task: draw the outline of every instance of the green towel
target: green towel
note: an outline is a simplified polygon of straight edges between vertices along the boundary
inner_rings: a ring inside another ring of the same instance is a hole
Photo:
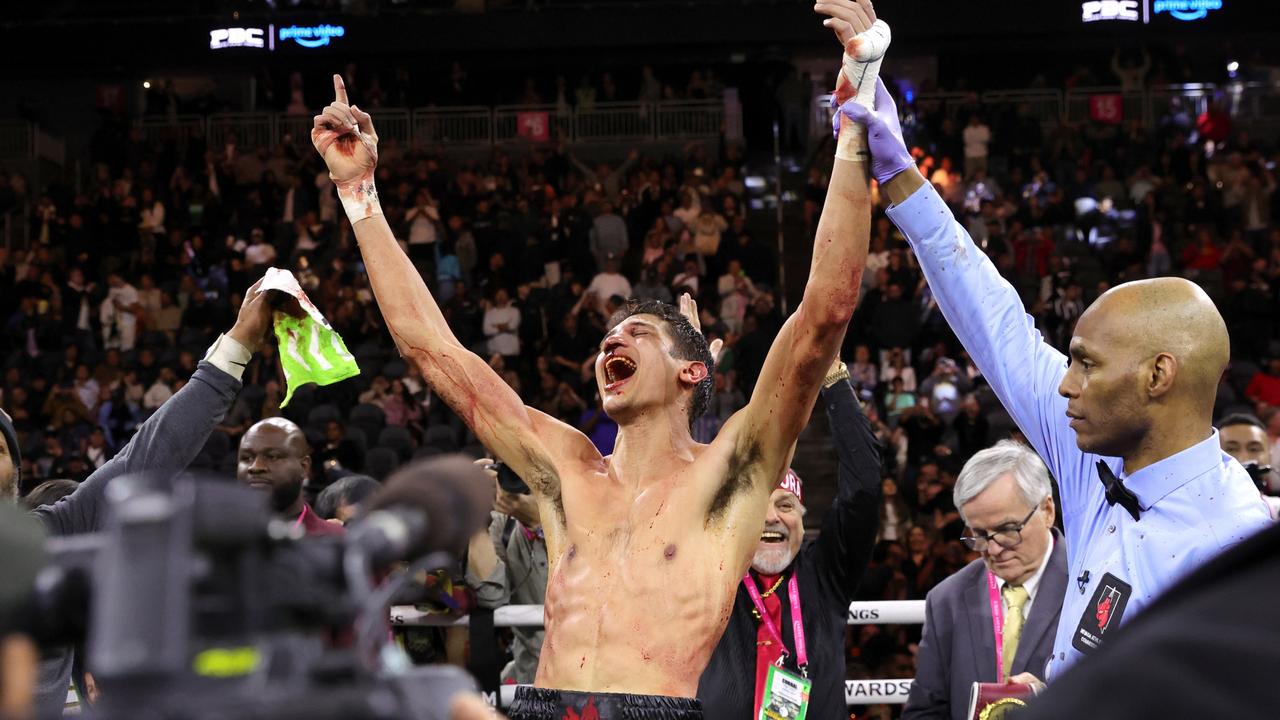
[[[301,385],[312,383],[323,386],[333,384],[357,375],[360,371],[355,359],[347,349],[339,334],[327,325],[317,321],[310,315],[298,318],[277,311],[274,316],[274,331],[279,343],[280,357],[286,380],[286,395],[280,407],[287,406],[295,390]]]

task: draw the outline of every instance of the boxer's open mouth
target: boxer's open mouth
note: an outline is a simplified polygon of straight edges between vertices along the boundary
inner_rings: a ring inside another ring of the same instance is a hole
[[[621,355],[612,355],[604,362],[604,369],[606,381],[606,390],[612,392],[621,387],[638,370],[635,362]]]
[[[777,543],[786,542],[787,536],[779,532],[765,530],[761,536],[761,541],[768,543]]]

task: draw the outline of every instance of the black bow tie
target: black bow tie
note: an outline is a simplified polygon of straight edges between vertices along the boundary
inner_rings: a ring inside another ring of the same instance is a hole
[[[1105,493],[1108,504],[1113,506],[1118,503],[1133,517],[1135,521],[1139,520],[1141,509],[1137,496],[1130,490],[1123,483],[1101,459],[1097,463],[1099,477],[1105,488]]]

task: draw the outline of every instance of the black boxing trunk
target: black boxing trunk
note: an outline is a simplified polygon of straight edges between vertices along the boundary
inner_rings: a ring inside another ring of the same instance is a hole
[[[693,698],[628,694],[582,692],[522,686],[517,688],[514,702],[507,713],[510,720],[702,720],[703,716],[701,701]]]

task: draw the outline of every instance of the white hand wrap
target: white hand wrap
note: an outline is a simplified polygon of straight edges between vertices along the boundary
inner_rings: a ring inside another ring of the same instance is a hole
[[[371,175],[366,179],[355,182],[349,187],[339,187],[337,193],[348,219],[353,225],[360,220],[383,214],[374,181]]]
[[[866,108],[874,110],[874,100],[876,92],[876,81],[882,61],[891,41],[891,31],[888,24],[878,18],[869,30],[857,35],[849,45],[854,48],[855,54],[851,56],[846,48],[839,86],[846,83],[854,94],[854,99]],[[841,95],[838,87],[837,96]]]
[[[867,144],[867,132],[866,128],[846,118],[842,118],[842,123],[837,141],[835,154],[836,158],[852,162],[866,162],[870,159],[870,155]]]

